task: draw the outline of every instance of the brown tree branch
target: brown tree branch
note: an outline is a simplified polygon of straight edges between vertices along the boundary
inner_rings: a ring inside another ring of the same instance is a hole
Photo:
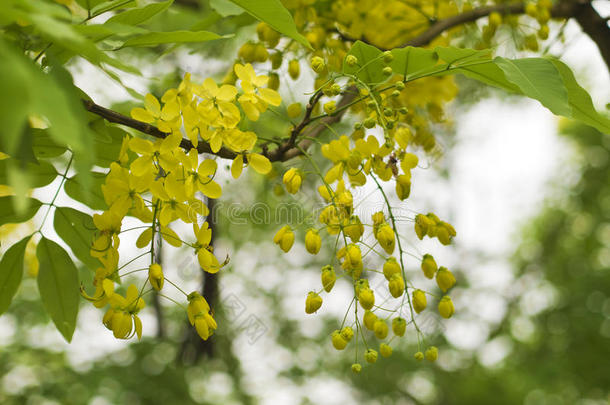
[[[419,35],[407,41],[403,46],[423,46],[427,45],[434,39],[444,32],[450,29],[460,25],[476,21],[480,18],[487,16],[493,12],[497,12],[501,14],[520,14],[524,13],[525,3],[500,4],[480,7],[454,16],[439,20],[433,24],[425,31]],[[590,0],[579,0],[575,1],[563,1],[556,4],[551,10],[551,16],[554,18],[566,18],[575,17],[582,8],[587,6],[591,7]]]
[[[98,105],[90,100],[82,100],[85,107],[88,111],[97,115],[105,119],[110,122],[117,123],[137,130],[145,134],[162,139],[166,138],[169,134],[159,130],[156,126],[140,121],[131,118],[117,112]],[[213,152],[209,144],[204,141],[200,141],[196,149],[200,153],[206,153],[213,154],[226,159],[234,159],[238,154],[226,148],[222,148],[217,152]],[[179,146],[188,151],[195,147],[190,140],[183,138]]]

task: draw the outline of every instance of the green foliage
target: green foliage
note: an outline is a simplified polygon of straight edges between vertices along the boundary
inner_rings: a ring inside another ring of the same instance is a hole
[[[3,197],[0,197],[0,226],[9,223],[19,223],[24,222],[32,218],[36,213],[42,204],[39,200],[32,198],[26,198],[23,204],[18,206],[15,200],[17,198],[10,196]]]
[[[22,164],[14,159],[5,159],[0,161],[0,184],[10,184],[10,171],[19,171],[23,172],[28,180],[28,186],[32,188],[36,188],[45,186],[51,183],[57,176],[57,172],[54,166],[48,162],[42,161],[35,163],[30,162],[25,164]]]
[[[285,9],[280,0],[259,0],[255,1],[245,0],[230,0],[234,3],[241,7],[254,17],[266,23],[277,31],[293,39],[302,45],[311,49],[311,46],[305,37],[300,34],[297,29],[291,14]]]
[[[0,314],[4,313],[8,308],[21,282],[24,268],[24,262],[25,250],[30,237],[30,235],[12,246],[4,253],[0,262]]]
[[[95,210],[103,210],[107,208],[101,189],[101,185],[104,184],[105,174],[98,172],[91,172],[91,183],[88,187],[83,184],[83,174],[77,174],[67,179],[64,186],[66,192],[71,198],[82,203]]]
[[[91,256],[90,252],[95,230],[95,226],[91,216],[77,210],[67,207],[57,207],[54,216],[54,227],[57,233],[70,248],[77,258],[94,271],[100,266],[100,261]]]
[[[76,324],[80,298],[78,272],[76,267],[65,250],[55,242],[43,237],[40,241],[37,248],[37,255],[40,265],[37,281],[41,298],[46,311],[49,315],[57,328],[67,341],[71,341]]]
[[[433,51],[423,49],[415,51],[413,47],[392,50],[393,60],[388,64],[384,63],[382,51],[373,46],[357,41],[347,54],[357,56],[358,62],[354,67],[345,64],[344,72],[353,75],[370,86],[382,83],[389,78],[381,73],[384,66],[389,65],[395,73],[401,74],[407,82],[418,78],[460,73],[484,83],[522,94],[538,101],[556,115],[577,119],[603,132],[610,132],[610,120],[596,111],[589,95],[576,81],[569,67],[556,59],[544,58],[509,59],[501,57],[492,58],[490,51],[481,51],[451,47],[437,47]]]
[[[217,34],[206,31],[175,31],[173,32],[151,32],[128,39],[122,46],[122,48],[129,47],[141,47],[154,46],[162,44],[179,43],[189,43],[202,42],[225,38],[228,36],[221,36]]]
[[[156,15],[163,12],[169,8],[169,6],[173,4],[173,0],[169,0],[161,2],[149,4],[143,7],[127,10],[121,13],[119,13],[113,16],[106,21],[105,25],[109,25],[116,23],[130,25],[138,25],[147,21]]]

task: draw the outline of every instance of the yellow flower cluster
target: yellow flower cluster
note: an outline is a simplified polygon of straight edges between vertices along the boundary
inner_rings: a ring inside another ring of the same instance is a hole
[[[257,140],[256,133],[239,130],[238,125],[242,120],[242,110],[249,121],[256,121],[270,106],[278,106],[282,100],[277,92],[265,87],[269,77],[257,76],[252,66],[236,64],[234,68],[241,90],[232,85],[218,85],[209,78],[198,84],[192,83],[190,74],[186,74],[179,87],[165,91],[160,101],[150,93],[145,96],[144,108],[134,108],[131,113],[134,119],[155,125],[168,136],[154,141],[125,136],[118,159],[113,162],[102,186],[102,194],[109,209],[92,217],[97,230],[90,254],[99,259],[101,266],[97,269],[94,279],[95,293],[91,295],[81,293],[97,307],[110,306],[104,317],[104,323],[117,338],[126,339],[136,334],[141,338],[142,324],[137,314],[144,306],[143,295],[152,290],[161,291],[167,278],[160,264],[155,263],[154,247],[156,234],[172,246],[179,247],[185,244],[191,248],[203,270],[210,273],[217,273],[223,265],[212,252],[212,232],[207,221],[199,225],[197,216],[206,216],[210,213],[204,201],[197,197],[198,193],[209,199],[219,198],[223,191],[215,180],[217,161],[201,157],[197,148],[201,141],[207,142],[214,153],[225,147],[237,153],[231,168],[233,177],[239,177],[245,164],[260,173],[267,174],[271,169],[271,163],[266,157],[253,151]],[[139,289],[133,284],[129,286],[124,297],[115,291],[115,285],[122,277],[118,250],[123,219],[127,216],[135,217],[145,224],[136,242],[138,248],[150,247],[151,264],[148,268],[148,277]],[[206,301],[200,294],[188,294],[188,318],[203,340],[207,339],[217,327]],[[191,242],[173,230],[170,225],[177,220],[192,225]],[[193,147],[189,150],[185,150],[183,136],[187,137]],[[148,283],[152,288],[146,291]]]

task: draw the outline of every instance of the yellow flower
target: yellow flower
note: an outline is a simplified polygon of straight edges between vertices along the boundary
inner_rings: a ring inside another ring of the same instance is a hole
[[[160,104],[156,97],[149,93],[145,97],[145,109],[137,107],[131,110],[131,115],[134,119],[148,123],[153,123],[162,131],[168,133],[179,131],[181,125],[180,108],[179,104],[174,100],[167,103],[161,108]]]
[[[193,231],[197,241],[194,246],[198,259],[199,264],[204,271],[211,273],[215,273],[219,271],[222,266],[220,264],[217,259],[211,251],[211,247],[209,245],[211,241],[212,233],[208,223],[204,222],[200,228],[197,223],[193,223]]]
[[[448,291],[456,282],[455,278],[451,271],[444,267],[440,267],[436,275],[436,281],[440,289],[444,292]]]
[[[447,319],[449,318],[454,314],[455,310],[453,303],[450,297],[448,296],[443,296],[438,305],[438,309],[439,313],[442,317]]]
[[[140,319],[136,314],[145,306],[145,302],[140,296],[138,289],[133,283],[128,288],[124,297],[117,293],[113,293],[109,300],[111,308],[106,314],[103,321],[106,327],[113,331],[115,338],[122,339],[130,339],[135,333],[140,340],[142,333],[142,324]]]
[[[251,64],[242,65],[237,63],[234,68],[236,76],[241,80],[241,84],[244,94],[240,96],[238,100],[248,118],[252,121],[257,121],[261,113],[267,110],[268,104],[278,107],[281,103],[281,97],[276,91],[269,88],[264,87],[268,81],[268,76],[256,76],[253,68]]]
[[[120,233],[123,216],[113,211],[106,211],[101,214],[93,214],[93,220],[94,224],[99,231],[98,235],[93,243],[90,254],[94,257],[98,257],[99,258],[106,255],[109,249],[118,249],[120,241],[117,235]]]
[[[216,199],[220,197],[222,193],[221,187],[213,179],[217,170],[217,164],[215,160],[209,159],[204,159],[199,165],[199,156],[196,149],[191,149],[188,155],[180,156],[183,167],[183,176],[176,179],[183,182],[186,195],[194,195],[195,191],[199,191],[209,198]]]
[[[286,171],[283,177],[283,182],[286,188],[289,193],[294,194],[299,190],[303,179],[302,174],[297,168],[291,168],[287,171]]]
[[[164,171],[169,172],[173,171],[178,163],[178,161],[173,154],[179,147],[182,138],[179,131],[171,134],[165,138],[152,142],[139,138],[132,138],[129,143],[129,148],[140,156],[130,164],[131,171],[135,176],[146,177],[154,177],[158,174],[158,166],[162,167]]]
[[[425,294],[423,290],[417,289],[412,294],[412,303],[414,310],[418,313],[422,312],[426,307],[427,305],[427,299]]]
[[[203,340],[207,340],[214,332],[217,328],[217,324],[216,322],[210,313],[210,308],[207,302],[203,296],[197,292],[192,292],[186,297],[189,302],[187,308],[187,314],[191,325],[194,325],[198,334]]]
[[[105,183],[101,187],[105,202],[109,206],[111,210],[122,216],[126,215],[129,209],[138,204],[142,200],[141,193],[145,192],[153,181],[152,172],[150,176],[136,177],[126,169],[120,166],[116,163],[112,163],[110,167],[110,171],[106,178]]]
[[[273,241],[280,246],[280,247],[284,252],[288,252],[291,248],[294,242],[294,234],[291,229],[290,225],[286,225],[279,230],[274,237]]]
[[[318,231],[312,228],[313,229],[309,229],[305,237],[305,244],[307,251],[311,254],[316,254],[319,252],[321,245],[321,239],[318,233]]]
[[[308,293],[306,300],[305,306],[305,310],[307,314],[311,314],[317,311],[322,305],[323,300],[322,299],[318,294],[313,291]]]
[[[156,291],[160,291],[163,287],[164,281],[164,276],[162,268],[159,264],[155,263],[149,266],[148,278],[152,286]]]

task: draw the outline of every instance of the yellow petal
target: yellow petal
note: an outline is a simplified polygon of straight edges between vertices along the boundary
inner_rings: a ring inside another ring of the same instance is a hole
[[[209,198],[216,199],[221,197],[222,191],[221,187],[215,181],[211,180],[204,184],[200,183],[199,184],[199,191],[200,191]]]
[[[161,229],[161,234],[164,240],[165,240],[171,245],[175,247],[180,247],[182,244],[182,242],[178,235],[170,228],[168,227],[161,226],[160,231]]]
[[[148,123],[151,123],[155,121],[155,117],[148,111],[142,108],[135,108],[131,110],[131,117],[135,119],[136,120]]]
[[[149,93],[145,96],[145,106],[147,110],[155,116],[158,117],[160,114],[160,106],[159,102],[155,96]]]
[[[259,94],[260,96],[263,100],[271,105],[275,106],[279,106],[281,103],[281,97],[278,92],[272,89],[266,88],[259,88]]]
[[[249,166],[253,168],[256,171],[261,174],[266,174],[271,171],[272,167],[271,163],[268,158],[260,154],[254,153],[248,155],[248,160]]]
[[[242,172],[243,168],[243,155],[240,154],[239,153],[233,161],[231,167],[231,171],[232,177],[236,179],[239,178]]]

